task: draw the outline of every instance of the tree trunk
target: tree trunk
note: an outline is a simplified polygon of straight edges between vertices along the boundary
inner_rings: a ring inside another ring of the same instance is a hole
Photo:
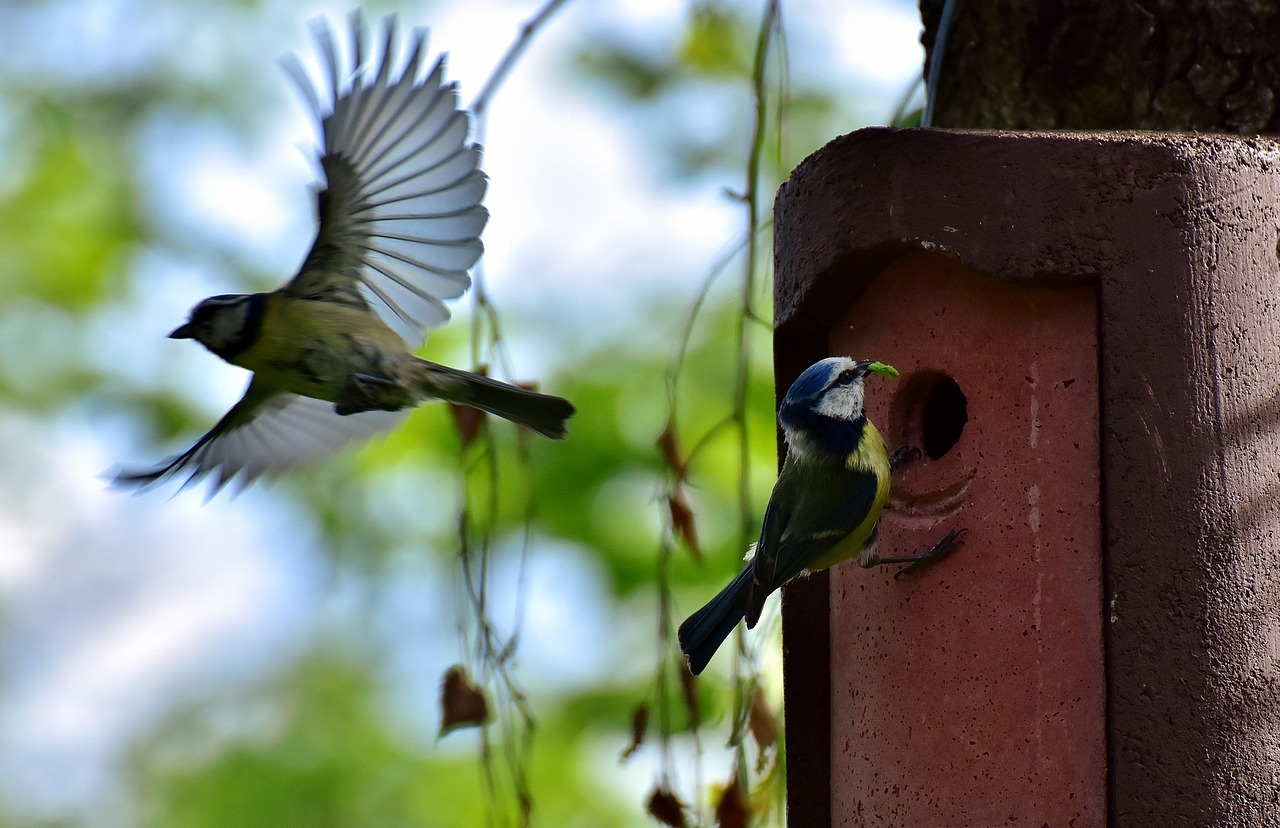
[[[1275,94],[1280,88],[1280,0],[1027,0],[1023,2],[956,0],[949,36],[945,44],[935,106],[934,126],[1003,129],[1137,129],[1247,133],[1280,132],[1280,111]],[[944,0],[920,0],[928,62],[933,60],[936,33]]]

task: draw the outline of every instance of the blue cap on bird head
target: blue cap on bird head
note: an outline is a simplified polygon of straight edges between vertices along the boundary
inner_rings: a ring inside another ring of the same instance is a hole
[[[881,362],[866,360],[856,362],[848,357],[828,357],[813,364],[798,376],[787,393],[784,402],[796,402],[817,396],[840,377],[848,372],[845,382],[861,378],[870,373],[876,373],[891,377],[899,377],[899,372],[891,366]]]

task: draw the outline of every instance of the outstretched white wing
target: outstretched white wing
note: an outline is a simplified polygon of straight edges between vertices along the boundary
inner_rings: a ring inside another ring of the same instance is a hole
[[[427,331],[449,319],[444,300],[460,297],[470,285],[468,271],[484,251],[479,238],[489,216],[481,203],[488,181],[479,169],[480,147],[467,143],[469,116],[459,108],[455,83],[444,83],[444,56],[422,76],[426,31],[418,29],[411,34],[403,67],[395,68],[395,17],[386,18],[378,54],[368,61],[364,54],[364,27],[358,14],[351,17],[351,43],[344,60],[332,31],[321,21],[313,25],[328,89],[318,92],[295,57],[285,62],[321,123],[324,145],[319,159],[327,181],[318,195],[320,222],[316,240],[298,275],[284,289],[292,296],[329,299],[349,304],[366,303],[413,348],[422,345]]]
[[[257,381],[251,383],[241,400],[206,434],[183,454],[145,471],[117,473],[114,477],[116,484],[144,489],[174,479],[183,479],[183,488],[212,474],[214,482],[209,491],[210,496],[234,480],[240,488],[265,475],[271,476],[314,463],[351,442],[362,441],[393,428],[403,420],[409,411],[372,411],[343,417],[335,414],[332,403],[298,395],[265,391]]]

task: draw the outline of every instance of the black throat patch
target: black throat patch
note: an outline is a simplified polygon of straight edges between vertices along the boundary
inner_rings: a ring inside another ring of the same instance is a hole
[[[820,414],[807,404],[785,405],[779,413],[779,420],[787,427],[800,430],[814,443],[821,448],[829,455],[843,460],[858,449],[867,419],[864,411],[856,419],[848,420],[840,419]]]

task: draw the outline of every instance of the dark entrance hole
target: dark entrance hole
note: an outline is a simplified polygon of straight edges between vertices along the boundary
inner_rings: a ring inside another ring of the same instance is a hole
[[[923,371],[911,376],[904,384],[899,394],[899,410],[902,416],[903,434],[931,460],[938,460],[947,454],[958,442],[968,421],[967,398],[956,381],[946,374],[936,371]]]

